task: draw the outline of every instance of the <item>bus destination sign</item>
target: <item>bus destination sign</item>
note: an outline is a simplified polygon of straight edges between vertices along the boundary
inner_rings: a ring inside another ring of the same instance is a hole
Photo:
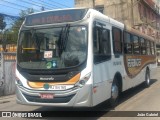
[[[59,23],[66,22],[72,22],[77,21],[83,19],[87,11],[87,9],[69,9],[71,10],[66,10],[54,11],[44,12],[30,15],[26,17],[25,25],[28,26],[38,25],[49,24]]]

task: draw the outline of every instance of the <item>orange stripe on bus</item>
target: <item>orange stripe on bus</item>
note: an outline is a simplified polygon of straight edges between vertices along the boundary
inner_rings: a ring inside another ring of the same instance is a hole
[[[80,73],[78,74],[66,82],[47,82],[49,85],[72,85],[76,83],[77,83],[80,78]],[[32,82],[28,82],[28,85],[33,88],[43,88],[43,87],[46,82]]]

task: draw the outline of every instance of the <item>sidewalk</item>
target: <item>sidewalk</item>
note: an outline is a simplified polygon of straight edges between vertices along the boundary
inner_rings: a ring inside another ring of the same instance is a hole
[[[11,101],[12,100],[16,98],[16,97],[15,93],[14,95],[1,96],[0,97],[0,104],[6,103]]]

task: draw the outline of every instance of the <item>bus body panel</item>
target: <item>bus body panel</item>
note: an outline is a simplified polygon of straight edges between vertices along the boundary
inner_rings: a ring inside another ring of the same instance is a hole
[[[125,55],[124,57],[125,61],[124,59],[125,71],[126,71],[125,75],[124,79],[125,78],[123,83],[124,83],[123,91],[127,90],[128,89],[136,86],[144,82],[145,80],[146,70],[149,69],[151,79],[152,77],[153,79],[153,73],[154,75],[156,68],[155,70],[156,66],[156,57],[152,55],[153,56],[148,56],[144,55],[140,56],[141,55]],[[140,63],[137,62],[136,64],[135,59],[139,61],[140,59]],[[133,60],[131,63],[131,59]]]
[[[122,55],[119,55],[119,57],[115,57],[114,53],[113,52],[113,48],[112,31],[112,27],[116,27],[122,30],[124,29],[122,25],[112,19],[110,19],[106,17],[98,15],[97,16],[95,12],[93,15],[93,24],[94,26],[94,22],[99,22],[99,24],[103,24],[104,25],[103,28],[109,30],[110,34],[110,38],[111,54],[111,58],[110,58],[107,60],[100,63],[93,64],[93,91],[94,89],[93,96],[93,106],[94,106],[110,98],[111,96],[111,89],[112,83],[116,73],[120,73],[123,77],[124,74],[123,57]],[[93,38],[92,39],[93,41]]]
[[[110,18],[92,9],[89,9],[85,16],[82,20],[71,22],[65,22],[54,24],[26,26],[24,22],[22,26],[20,32],[26,29],[51,27],[58,26],[63,26],[68,23],[71,26],[82,25],[87,26],[88,33],[87,40],[87,49],[86,66],[76,75],[69,79],[65,82],[29,82],[21,73],[21,71],[16,70],[16,74],[18,78],[16,82],[16,86],[17,88],[16,92],[17,98],[17,102],[21,104],[37,105],[50,106],[58,106],[87,107],[91,107],[96,105],[104,101],[109,99],[111,96],[111,89],[113,81],[118,73],[122,79],[118,79],[122,84],[122,92],[136,86],[145,81],[146,69],[150,69],[151,77],[156,67],[154,57],[154,55],[152,56],[143,57],[140,55],[129,55],[122,52],[120,55],[114,54],[113,47],[113,39],[112,28],[115,27],[119,29],[124,33],[124,24]],[[94,63],[94,37],[93,39],[94,33],[95,21],[98,22],[100,28],[106,29],[109,31],[110,41],[110,47],[111,53],[110,58],[105,60],[98,63]],[[68,89],[60,90],[55,90],[51,88],[46,89],[47,85],[54,86],[58,86],[62,85],[62,87],[68,87]],[[41,94],[54,94],[53,99],[45,99],[41,98]],[[136,65],[130,63],[130,59],[136,59]],[[138,63],[141,58],[141,65]],[[124,47],[122,44],[122,50]],[[124,44],[124,41],[121,42]],[[36,88],[33,86],[37,86]]]
[[[83,107],[81,106],[91,107],[92,105],[91,95],[91,91],[92,85],[87,85],[82,88],[78,90],[74,91],[72,91],[69,93],[66,93],[69,95],[61,94],[55,94],[55,91],[48,91],[50,92],[42,91],[44,92],[40,91],[36,91],[25,89],[23,87],[23,89],[17,86],[16,92],[17,98],[17,103],[24,104],[35,105],[52,106],[61,106],[76,107],[80,106]],[[41,99],[35,99],[39,97],[39,93],[54,93],[54,97],[53,101],[50,102],[52,103],[45,102]],[[70,93],[72,95],[74,94],[74,96],[73,97],[69,99],[68,96],[70,97]],[[60,98],[62,99],[59,99]]]

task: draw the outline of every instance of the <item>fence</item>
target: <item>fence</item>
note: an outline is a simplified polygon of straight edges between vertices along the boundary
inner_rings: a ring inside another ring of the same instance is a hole
[[[6,51],[9,52],[16,52],[17,46],[16,44],[7,44],[6,47]],[[0,45],[0,52],[3,52],[4,50],[2,45]]]
[[[0,96],[14,94],[15,92],[16,87],[15,86],[15,67],[16,57],[16,53],[14,52],[0,52]]]

